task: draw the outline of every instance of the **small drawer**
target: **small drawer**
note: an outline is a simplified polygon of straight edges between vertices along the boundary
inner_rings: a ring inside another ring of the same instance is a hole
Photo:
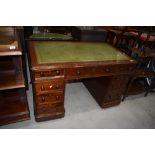
[[[129,76],[127,75],[128,76],[125,75],[123,76],[117,76],[113,77],[112,84],[111,85],[111,89],[115,91],[116,90],[124,90],[125,89],[127,85],[129,80]]]
[[[64,98],[64,94],[62,93],[56,93],[54,92],[52,93],[43,94],[39,95],[35,95],[35,100],[37,104],[43,104],[51,102],[51,103],[54,102],[52,103],[59,102],[63,102]]]
[[[99,67],[95,67],[94,72],[94,74],[99,75],[104,75],[102,76],[111,75],[115,73],[115,66],[97,66]]]
[[[125,73],[129,74],[133,72],[134,72],[135,68],[135,66],[131,65],[118,65],[117,69],[116,69],[118,73]]]
[[[57,91],[64,90],[64,81],[62,80],[63,81],[59,80],[61,81],[51,80],[53,81],[42,81],[42,83],[34,83],[34,88],[36,93],[40,93],[48,91],[57,90]]]
[[[114,92],[116,93],[112,93],[110,94],[105,96],[104,99],[105,103],[107,101],[120,100],[122,95],[119,91],[118,93]]]
[[[51,114],[60,113],[64,113],[64,107],[63,103],[57,103],[57,104],[54,108],[53,104],[44,104],[40,106],[36,107],[36,110],[37,114],[41,115],[42,114]]]
[[[33,72],[34,79],[41,78],[50,77],[54,77],[57,76],[55,77],[59,76],[57,77],[64,76],[64,70],[62,69],[55,69],[55,70],[41,71]]]
[[[115,67],[113,66],[94,66],[92,67],[84,67],[70,68],[66,70],[67,79],[71,79],[69,78],[74,79],[75,77],[75,79],[83,78],[87,77],[85,78],[102,76],[103,74],[103,76],[108,75],[113,75],[115,71]]]
[[[76,68],[68,68],[66,71],[67,80],[68,79],[77,79],[87,77],[91,77],[93,74],[92,68],[88,67],[78,67]]]

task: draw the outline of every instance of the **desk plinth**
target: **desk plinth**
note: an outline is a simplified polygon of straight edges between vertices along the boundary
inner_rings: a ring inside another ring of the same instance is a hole
[[[43,43],[41,42],[35,42],[33,41],[28,44],[31,68],[31,77],[33,88],[34,105],[36,121],[41,121],[63,117],[64,117],[65,113],[64,105],[65,87],[66,81],[71,80],[81,80],[88,89],[99,105],[103,108],[114,106],[120,104],[122,95],[123,95],[126,86],[130,77],[135,69],[136,62],[132,60],[128,57],[124,55],[116,55],[122,60],[113,59],[112,55],[108,61],[106,56],[106,60],[102,60],[105,55],[99,52],[101,55],[101,60],[87,61],[83,61],[83,56],[77,57],[77,62],[72,61],[75,58],[67,56],[71,59],[67,62],[67,58],[63,58],[65,62],[62,63],[63,59],[57,58],[60,62],[56,62],[55,55],[52,55],[51,64],[49,58],[52,51],[48,53],[47,63],[45,63],[44,55],[38,55],[42,57],[38,57],[37,51],[34,47],[36,43]],[[68,47],[73,48],[80,50],[80,46],[87,45],[83,47],[86,51],[88,44],[82,43],[71,43],[65,42],[64,45]],[[57,44],[63,46],[57,42],[46,42],[51,45],[55,43],[53,51]],[[100,56],[95,56],[95,59],[100,59]],[[84,53],[86,58],[92,59]],[[46,55],[46,43],[44,46],[45,52]],[[115,52],[115,49],[113,49],[108,45],[109,48]],[[63,53],[60,46],[60,51],[57,48],[58,51]],[[91,42],[91,48],[94,48]],[[99,49],[101,49],[102,46],[99,45]],[[95,48],[99,44],[95,44]],[[114,55],[116,53],[110,53]],[[63,55],[59,55],[60,58]],[[71,45],[75,44],[75,46]]]

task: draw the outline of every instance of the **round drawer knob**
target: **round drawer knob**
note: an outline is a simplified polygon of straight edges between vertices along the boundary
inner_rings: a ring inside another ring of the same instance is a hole
[[[80,71],[78,69],[77,71],[77,75],[80,75]]]
[[[131,67],[129,67],[129,71],[132,71],[134,69]]]
[[[41,101],[42,99],[42,102],[45,102],[45,97],[42,97]]]
[[[40,75],[41,77],[45,75],[44,74],[43,72],[40,72]]]
[[[109,72],[111,70],[108,68],[106,68],[106,72]]]
[[[44,92],[45,88],[42,84],[41,89],[42,92],[43,90]]]
[[[61,87],[58,85],[56,85],[56,89],[59,89]]]
[[[53,87],[53,85],[50,85],[49,88],[52,89]]]
[[[58,96],[56,96],[56,100],[59,100],[61,98]]]
[[[60,71],[58,70],[56,70],[56,74],[59,75],[60,73]]]

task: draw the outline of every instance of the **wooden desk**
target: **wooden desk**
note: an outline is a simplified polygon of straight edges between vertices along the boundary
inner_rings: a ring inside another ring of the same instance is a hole
[[[31,77],[33,88],[34,105],[36,121],[40,121],[62,117],[63,117],[65,112],[64,107],[64,103],[65,87],[66,81],[71,80],[81,79],[85,85],[101,107],[104,108],[120,104],[122,95],[127,84],[129,77],[133,74],[136,63],[123,53],[106,43],[75,42],[61,41],[62,42],[54,41],[53,42],[47,41],[30,41],[28,43],[30,67],[31,73]]]

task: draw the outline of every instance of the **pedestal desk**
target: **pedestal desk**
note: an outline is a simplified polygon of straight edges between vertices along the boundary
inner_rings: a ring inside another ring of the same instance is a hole
[[[122,95],[128,82],[129,77],[131,76],[134,71],[136,64],[136,62],[126,55],[115,48],[106,43],[79,42],[63,41],[29,41],[28,44],[30,67],[32,84],[33,88],[34,108],[36,121],[41,121],[63,117],[65,113],[64,104],[65,87],[66,81],[71,80],[81,80],[88,89],[99,105],[103,108],[114,106],[120,104]]]

